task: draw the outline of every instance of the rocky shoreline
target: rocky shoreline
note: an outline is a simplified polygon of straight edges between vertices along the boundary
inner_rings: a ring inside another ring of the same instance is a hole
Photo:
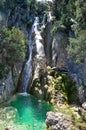
[[[66,109],[69,109],[65,107],[65,109],[64,107],[60,109],[64,109],[63,111],[63,112],[56,111],[54,112],[49,112],[45,115],[47,116],[46,121],[47,130],[86,130],[86,102],[84,102],[81,107],[77,107],[73,106],[75,107],[70,107],[71,112],[72,113],[68,114],[69,113],[68,111],[65,115],[64,113]]]

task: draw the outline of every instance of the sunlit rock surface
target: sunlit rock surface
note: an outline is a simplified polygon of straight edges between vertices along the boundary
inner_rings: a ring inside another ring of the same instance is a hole
[[[72,130],[73,126],[73,125],[71,121],[71,117],[63,114],[59,112],[49,112],[48,111],[47,116],[46,122],[47,128],[50,128],[50,130]]]
[[[79,108],[79,113],[85,122],[86,122],[86,102],[85,102],[81,105],[83,106]]]

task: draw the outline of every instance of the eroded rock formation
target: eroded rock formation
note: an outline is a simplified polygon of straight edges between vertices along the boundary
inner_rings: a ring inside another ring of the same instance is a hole
[[[51,130],[72,130],[73,129],[73,125],[71,121],[71,117],[66,115],[59,112],[48,112],[47,115],[46,124],[48,129],[49,128]]]

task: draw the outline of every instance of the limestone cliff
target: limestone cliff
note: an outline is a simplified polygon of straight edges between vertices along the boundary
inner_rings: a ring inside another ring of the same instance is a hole
[[[0,80],[0,103],[4,102],[5,101],[9,99],[7,98],[10,98],[14,92],[15,90],[15,88],[12,77],[12,72],[10,71],[4,78]]]
[[[86,71],[85,62],[80,64],[75,64],[73,59],[69,59],[68,57],[66,48],[69,42],[68,40],[68,36],[63,32],[58,32],[54,38],[53,37],[52,48],[52,66],[54,66],[58,68],[63,68],[67,70],[70,77],[75,81],[76,85],[75,85],[77,89],[78,95],[81,103],[83,103],[86,99],[85,92],[86,94],[86,80],[85,76],[86,78],[86,73],[85,73]]]

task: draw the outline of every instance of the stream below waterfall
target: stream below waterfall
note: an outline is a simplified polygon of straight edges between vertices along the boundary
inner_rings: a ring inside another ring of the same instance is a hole
[[[5,128],[7,128],[11,127],[12,129],[13,130],[46,130],[46,123],[45,125],[46,114],[47,112],[53,110],[53,107],[49,104],[42,100],[39,100],[28,94],[29,95],[20,94],[15,95],[10,101],[9,101],[7,105],[6,105],[2,108],[1,106],[0,111],[0,122],[3,122],[0,125],[0,130],[5,130]]]

